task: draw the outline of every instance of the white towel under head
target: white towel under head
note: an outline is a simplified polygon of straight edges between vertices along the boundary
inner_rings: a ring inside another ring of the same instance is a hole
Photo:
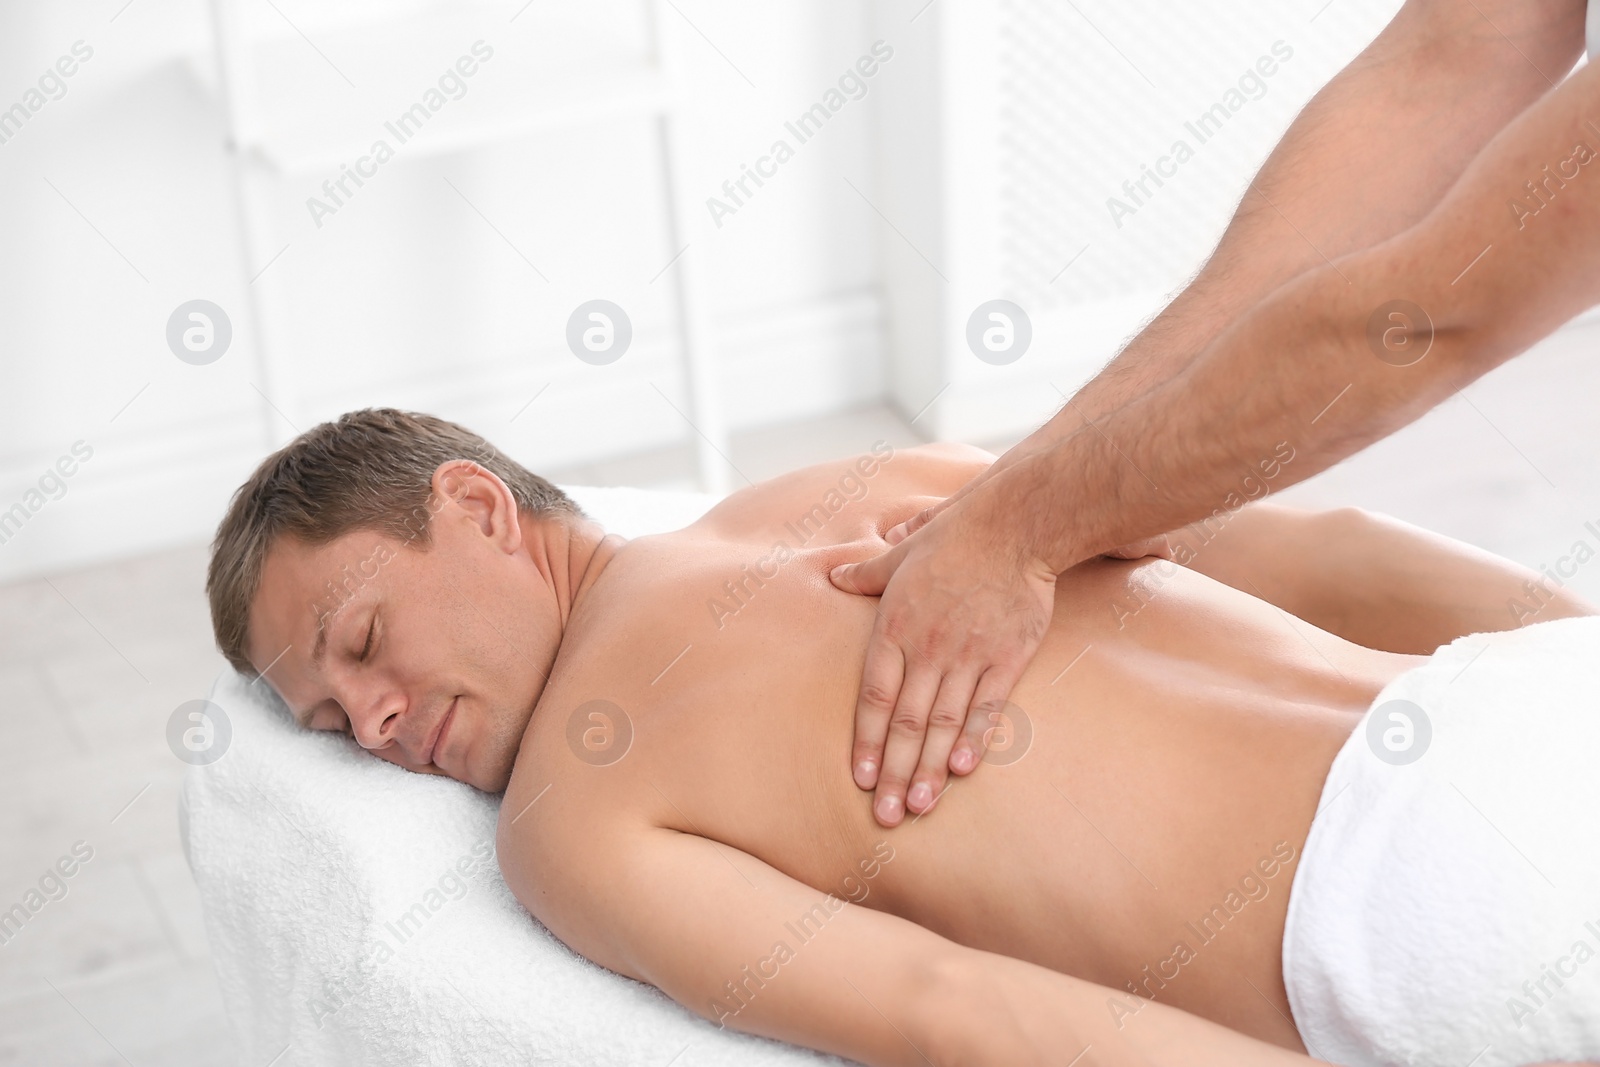
[[[617,1067],[675,1062],[675,1067],[763,1065],[795,1067],[844,1063],[836,1058],[714,1027],[651,988],[608,972],[571,952],[527,914],[502,880],[493,853],[499,799],[445,778],[411,773],[363,752],[341,735],[300,730],[265,685],[253,685],[230,670],[218,679],[210,698],[228,715],[233,735],[222,758],[188,772],[179,806],[184,842],[200,893],[211,950],[241,1064],[536,1064]],[[621,489],[574,489],[578,503],[610,530],[631,536],[678,528],[705,512],[711,497]]]

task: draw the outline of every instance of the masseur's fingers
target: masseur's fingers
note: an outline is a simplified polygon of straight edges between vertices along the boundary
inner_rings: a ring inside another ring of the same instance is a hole
[[[906,796],[906,809],[913,814],[921,814],[932,806],[944,790],[948,775],[948,762],[953,746],[960,735],[975,688],[975,680],[969,674],[945,676],[941,684],[927,721],[927,731],[921,747],[921,757]]]
[[[884,743],[901,689],[905,668],[905,661],[896,643],[875,629],[870,639],[855,717],[855,736],[851,762],[853,779],[859,788],[869,791],[877,785],[883,761]]]
[[[1149,557],[1156,557],[1171,560],[1174,554],[1167,533],[1138,540],[1108,551],[1104,555],[1114,558],[1133,560]]]
[[[988,749],[999,742],[1008,697],[1020,677],[1023,667],[1014,665],[993,667],[985,673],[976,686],[963,733],[952,756],[952,769],[961,774],[969,773],[986,754]],[[970,754],[958,766],[956,756],[964,748]]]
[[[905,679],[888,726],[888,734],[884,748],[883,765],[879,773],[873,805],[874,816],[881,825],[892,827],[899,824],[905,814],[905,800],[910,778],[921,756],[929,711],[940,689],[940,674],[927,664],[914,659],[906,663]]]
[[[983,712],[973,712],[968,715],[961,732],[952,749],[949,759],[949,769],[955,774],[964,776],[971,773],[982,759],[987,746],[989,732],[994,724]]]
[[[955,498],[951,497],[942,500],[922,510],[891,528],[884,535],[886,541],[893,547],[926,525],[946,509]]]
[[[906,554],[906,548],[902,543],[871,559],[855,563],[838,565],[830,573],[830,580],[840,590],[858,595],[871,596],[880,596]]]
[[[883,589],[867,650],[857,714],[855,762],[871,762],[873,740],[888,735],[876,782],[875,815],[884,826],[898,823],[904,812],[906,780],[917,767],[932,706],[947,678],[980,680],[972,697],[998,710],[1047,633],[1054,602],[1055,575],[1044,562],[1018,544],[1000,503],[978,488],[866,567],[894,567]],[[959,773],[970,773],[983,749],[964,736],[948,764]],[[854,773],[858,786],[874,779],[869,768]],[[969,700],[963,710],[970,731],[974,714]],[[992,725],[979,714],[977,735]],[[834,582],[850,591],[849,577]]]

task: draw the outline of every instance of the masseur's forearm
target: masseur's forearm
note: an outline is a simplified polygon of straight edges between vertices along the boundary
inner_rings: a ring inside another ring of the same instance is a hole
[[[1582,39],[1581,19],[1552,19],[1545,5],[1479,0],[1476,6],[1412,0],[1369,45],[1306,105],[1258,172],[1212,256],[1196,277],[1068,406],[1000,461],[1000,465],[1063,439],[1089,419],[1099,419],[1186,367],[1223,329],[1279,285],[1328,260],[1376,244],[1419,221],[1490,138],[1573,65]]]
[[[1333,269],[1312,270],[1279,290],[1223,333],[1204,355],[1175,378],[1151,390],[1106,417],[990,477],[983,489],[1022,513],[1013,517],[1022,544],[1056,573],[1117,545],[1174,529],[1212,514],[1229,512],[1267,489],[1278,490],[1317,472],[1410,421],[1471,378],[1471,364],[1460,355],[1457,337],[1436,335],[1429,356],[1417,365],[1399,369],[1378,360],[1366,346],[1364,308],[1384,302],[1368,294],[1387,290],[1382,283],[1363,277],[1357,295]],[[1347,276],[1356,269],[1347,260],[1341,268]],[[1372,274],[1387,273],[1375,262]]]
[[[1491,140],[1438,205],[1420,223],[1380,244],[1303,273],[1265,298],[1225,331],[1180,374],[1058,442],[992,475],[975,491],[974,515],[1002,514],[1025,554],[1058,570],[1135,539],[1165,532],[1258,494],[1263,479],[1279,489],[1310,476],[1407,423],[1484,372],[1516,354],[1600,298],[1600,168],[1595,167],[1600,111],[1600,66],[1590,64],[1550,91]],[[1549,171],[1550,191],[1541,208],[1508,211],[1508,198]],[[1386,317],[1397,299],[1415,305],[1400,320]],[[1405,344],[1395,344],[1388,331],[1409,322]],[[1568,175],[1557,190],[1557,170]]]

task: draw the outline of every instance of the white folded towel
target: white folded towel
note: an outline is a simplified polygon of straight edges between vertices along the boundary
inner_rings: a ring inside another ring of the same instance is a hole
[[[1291,890],[1283,950],[1285,981],[1296,1024],[1311,1054],[1348,1067],[1427,1065],[1496,1067],[1600,1057],[1600,616],[1547,622],[1516,631],[1463,637],[1387,685],[1333,762]]]
[[[493,850],[499,799],[449,779],[412,773],[372,757],[342,735],[299,730],[266,684],[252,684],[230,670],[219,678],[209,698],[226,713],[233,734],[223,757],[187,773],[179,809],[185,848],[200,892],[212,955],[237,1041],[238,1062],[253,1067],[307,1064],[543,1064],[594,1067],[842,1064],[837,1058],[720,1029],[681,1008],[655,989],[608,972],[567,950],[517,903],[499,873]],[[629,537],[678,528],[699,516],[715,501],[699,494],[580,488],[568,490],[606,528]]]

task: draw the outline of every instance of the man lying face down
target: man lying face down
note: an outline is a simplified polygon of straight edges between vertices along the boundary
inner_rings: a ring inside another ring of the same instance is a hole
[[[1428,772],[1370,757],[1363,715],[1396,678],[1427,680],[1457,636],[1561,619],[1507,637],[1598,637],[1585,604],[1545,585],[1531,620],[1507,610],[1540,576],[1474,549],[1351,509],[1315,515],[1256,503],[1168,537],[1166,558],[1096,559],[1058,577],[1053,621],[1033,662],[984,737],[987,768],[944,784],[935,808],[885,830],[850,775],[852,718],[876,601],[835,590],[828,570],[882,552],[884,531],[976,476],[994,457],[964,445],[888,448],[794,472],[733,494],[685,530],[628,541],[600,529],[561,492],[462,427],[424,415],[369,409],[313,429],[267,460],[235,496],[215,541],[207,587],[219,646],[238,670],[263,674],[304,726],[345,732],[384,760],[504,794],[496,847],[504,878],[529,911],[574,950],[619,973],[655,985],[707,1020],[873,1063],[1269,1064],[1307,1062],[1306,1050],[1344,1062],[1382,1062],[1384,1022],[1351,1009],[1311,930],[1335,929],[1335,917],[1310,910],[1338,881],[1361,823],[1338,823],[1337,777],[1368,813],[1387,804],[1383,772]],[[1484,1065],[1600,1054],[1593,996],[1548,997]],[[1531,946],[1527,960],[1483,977],[1482,997],[1443,998],[1429,1041],[1467,1040],[1496,1011],[1548,950]],[[1458,968],[1443,937],[1376,963],[1412,985],[1427,984],[1417,968]],[[1551,747],[1600,753],[1599,715]],[[1448,887],[1411,886],[1424,915]],[[1541,911],[1538,900],[1511,899],[1501,910]],[[944,766],[952,723],[928,764]],[[1286,974],[1286,939],[1303,946]]]

